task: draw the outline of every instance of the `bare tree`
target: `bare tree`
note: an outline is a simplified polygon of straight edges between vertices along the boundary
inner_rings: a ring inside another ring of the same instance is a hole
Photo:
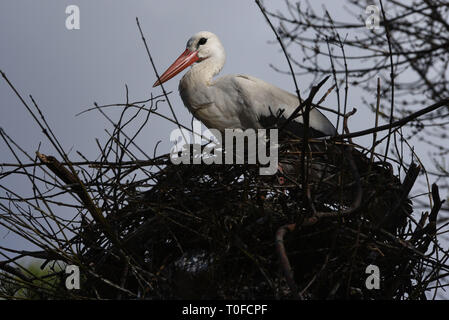
[[[377,88],[377,78],[381,79],[381,94],[382,100],[377,115],[390,122],[409,115],[425,105],[448,99],[449,53],[449,2],[444,0],[403,1],[399,0],[363,1],[346,0],[346,9],[354,21],[343,21],[325,8],[319,12],[309,2],[288,0],[286,4],[287,8],[286,12],[272,12],[268,13],[278,24],[277,30],[280,37],[288,48],[289,58],[297,70],[296,75],[311,74],[318,78],[328,74],[334,74],[339,110],[346,112],[348,85],[362,87],[367,93],[366,97],[370,97]],[[449,175],[447,159],[449,148],[447,142],[449,126],[449,108],[445,107],[409,122],[407,126],[409,130],[404,131],[404,137],[433,147],[432,159],[433,167],[428,169],[428,173],[438,180],[442,188],[447,188]],[[364,104],[376,112],[376,105],[364,97]],[[275,66],[279,72],[290,72]]]

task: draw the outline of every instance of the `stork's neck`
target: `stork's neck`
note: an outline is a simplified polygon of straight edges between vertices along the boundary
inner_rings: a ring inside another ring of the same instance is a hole
[[[213,77],[219,73],[223,67],[224,63],[224,58],[218,57],[210,57],[192,66],[192,68],[185,74],[181,80],[180,86],[187,88],[188,87],[193,87],[197,90],[202,88],[200,87],[206,87],[210,86],[212,81]]]

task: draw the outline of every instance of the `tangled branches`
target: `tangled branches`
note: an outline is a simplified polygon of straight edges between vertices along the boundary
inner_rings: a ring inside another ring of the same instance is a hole
[[[37,251],[23,251],[2,247],[4,259],[0,264],[5,288],[16,288],[16,292],[2,291],[2,297],[17,297],[17,288],[26,288],[42,298],[145,298],[149,299],[174,298],[303,298],[307,299],[346,298],[421,299],[432,288],[445,286],[447,252],[438,242],[437,235],[445,232],[444,225],[439,227],[437,218],[441,203],[437,186],[433,185],[433,205],[430,213],[424,212],[418,220],[413,217],[409,194],[421,169],[412,162],[402,183],[394,174],[391,165],[383,160],[383,156],[359,146],[345,142],[310,139],[306,150],[302,139],[282,141],[278,160],[283,170],[274,176],[259,176],[256,165],[173,165],[167,155],[139,160],[130,152],[133,141],[123,130],[129,122],[120,117],[109,140],[103,145],[99,161],[67,162],[37,152],[34,158],[22,151],[3,130],[1,136],[17,159],[18,164],[2,164],[1,180],[13,175],[23,175],[31,182],[33,196],[27,197],[1,185],[6,194],[2,199],[1,225],[39,247]],[[50,265],[52,271],[43,275],[41,281],[55,277],[60,281],[50,281],[44,286],[35,286],[36,277],[16,261],[25,256],[43,259],[43,266]],[[64,289],[64,265],[78,265],[83,276],[80,290],[68,291]],[[366,266],[376,264],[382,272],[382,286],[380,290],[366,290]],[[157,97],[144,102],[118,104],[124,111],[133,108],[158,116],[153,107],[145,108],[144,103],[156,103]],[[54,208],[68,207],[76,213],[70,219],[59,216]],[[303,185],[300,168],[302,159],[306,159],[307,185]],[[95,105],[94,109],[104,113],[105,106]],[[26,163],[21,160],[20,152],[31,161]],[[42,119],[40,124],[51,133]],[[305,149],[308,157],[301,157]],[[61,158],[69,159],[62,153]]]
[[[288,58],[295,69],[294,75],[313,75],[315,80],[332,73],[334,77],[338,108],[346,114],[348,88],[361,88],[370,97],[376,89],[376,78],[384,84],[380,89],[380,94],[386,102],[376,106],[363,96],[362,104],[390,123],[418,111],[416,106],[437,103],[448,98],[448,75],[449,53],[448,25],[449,2],[438,0],[407,1],[395,0],[361,1],[347,0],[343,5],[343,13],[337,14],[335,6],[329,5],[322,7],[323,14],[318,11],[318,5],[287,0],[285,12],[266,12],[277,24],[277,33],[290,53]],[[446,192],[448,173],[446,160],[449,150],[446,142],[448,127],[448,108],[446,107],[408,122],[404,135],[415,143],[421,144],[430,149],[429,156],[434,165],[426,171],[441,182],[441,186]],[[278,72],[290,74],[294,71],[272,66]],[[388,134],[386,153],[391,144]],[[378,27],[373,25],[377,18]]]
[[[418,117],[448,104],[445,99],[383,127],[377,125],[365,132],[350,133],[348,123],[355,110],[337,114],[346,133],[329,139],[311,140],[307,133],[301,139],[285,138],[280,142],[279,157],[280,170],[273,176],[259,176],[258,165],[174,165],[168,155],[149,156],[135,141],[150,117],[157,117],[190,131],[173,117],[164,116],[157,111],[157,104],[168,100],[168,93],[144,101],[130,102],[127,91],[125,104],[95,105],[90,111],[100,112],[113,128],[104,144],[98,143],[100,154],[95,162],[78,153],[84,161],[72,161],[59,142],[34,98],[29,105],[3,73],[3,78],[38,124],[56,152],[51,156],[39,150],[31,156],[2,130],[0,136],[17,163],[2,163],[0,177],[0,225],[37,248],[26,251],[0,245],[0,294],[2,298],[17,299],[29,296],[50,299],[177,299],[181,298],[256,299],[432,299],[447,285],[449,251],[439,241],[448,231],[448,225],[439,215],[442,205],[437,184],[432,184],[430,193],[416,196],[411,194],[418,175],[425,170],[411,147],[412,162],[377,153],[374,147],[379,143],[374,135],[372,147],[368,148],[352,143],[351,137],[388,130],[392,145],[401,150],[409,143],[396,130]],[[80,290],[67,290],[64,285],[66,265],[77,265],[82,273]],[[380,271],[380,288],[372,291],[366,285],[368,265],[376,265]],[[40,258],[45,274],[36,274],[19,263],[22,257]],[[8,188],[8,179],[24,177],[32,194]],[[429,197],[428,211],[414,212],[412,199]],[[105,112],[109,108],[123,108],[116,122]],[[406,173],[402,180],[393,169],[395,165]],[[312,103],[313,93],[304,110],[317,106]],[[139,115],[146,115],[140,125],[135,124]],[[59,214],[63,208],[68,214]]]

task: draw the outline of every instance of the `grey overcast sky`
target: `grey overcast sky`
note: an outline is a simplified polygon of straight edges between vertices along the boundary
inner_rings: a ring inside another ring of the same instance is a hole
[[[74,116],[96,102],[100,104],[125,102],[125,83],[129,88],[130,101],[139,101],[161,93],[161,89],[151,87],[156,78],[148,59],[134,19],[139,18],[153,57],[160,73],[164,71],[184,49],[188,38],[195,33],[202,30],[212,31],[220,37],[227,53],[227,62],[221,74],[242,73],[258,77],[294,93],[294,87],[291,77],[277,73],[269,65],[270,63],[287,70],[285,58],[276,43],[267,43],[276,39],[253,0],[248,0],[120,0],[0,0],[0,68],[25,97],[32,94],[66,150],[70,149],[74,160],[80,159],[73,151],[78,150],[92,159],[99,155],[94,138],[106,139],[105,127],[111,129],[106,120],[96,112]],[[42,153],[56,154],[33,120],[4,81],[0,79],[0,127],[30,154],[34,154],[40,142]],[[169,136],[175,125],[162,119],[152,118],[137,143],[151,154],[157,141],[163,140],[158,153],[169,152]],[[374,124],[374,118],[366,106],[359,105],[362,92],[351,88],[349,105],[358,107],[358,113],[350,122],[352,132]],[[177,94],[179,76],[166,83],[167,90],[174,91],[170,96],[178,117],[183,124],[190,125],[191,117]],[[344,10],[342,1],[323,0],[315,2],[318,9],[323,2],[329,11],[340,21],[353,20]],[[80,10],[80,30],[67,30],[65,24],[67,16],[65,12],[67,5],[77,5]],[[0,227],[0,245],[25,249],[28,245]],[[0,142],[0,163],[14,162],[13,156],[8,152],[4,143]],[[23,193],[29,188],[29,183],[11,180],[11,188]],[[284,1],[264,1],[270,9],[278,9],[285,12]],[[302,91],[307,92],[311,77],[304,76],[298,79]],[[331,94],[326,105],[330,107],[335,103],[335,96]],[[169,116],[169,108],[164,105],[158,108]]]
[[[139,35],[135,20],[138,16],[159,72],[163,72],[185,48],[188,38],[198,31],[207,30],[216,33],[222,41],[227,53],[227,61],[221,74],[242,73],[258,77],[294,93],[294,85],[290,76],[277,73],[268,65],[271,63],[285,70],[287,66],[285,58],[276,42],[273,34],[253,0],[188,0],[126,0],[1,0],[0,5],[0,68],[29,102],[28,95],[33,95],[66,150],[71,150],[72,160],[81,160],[74,151],[78,150],[92,160],[99,154],[94,138],[104,141],[107,137],[104,128],[111,128],[106,119],[95,111],[79,116],[74,116],[96,102],[100,104],[125,102],[125,83],[129,88],[130,101],[139,101],[161,93],[161,89],[151,87],[156,78]],[[31,117],[4,81],[0,81],[0,127],[28,152],[33,155],[42,141],[41,153],[56,154]],[[151,154],[157,141],[163,141],[157,150],[161,153],[168,153],[170,146],[169,135],[176,125],[159,118],[153,118],[145,128],[137,143]],[[172,91],[171,100],[178,117],[183,124],[190,125],[191,117],[179,97],[177,89],[180,75],[166,83],[166,89]],[[364,106],[359,106],[359,112],[351,121],[351,131],[373,125],[373,117]],[[323,0],[314,2],[318,9],[322,2],[338,20],[352,19],[343,8],[342,1]],[[80,30],[70,30],[66,29],[66,8],[70,5],[77,5],[80,11]],[[22,194],[30,191],[28,180],[11,180],[11,187]],[[13,162],[13,157],[1,142],[0,163]],[[311,75],[298,78],[301,91],[306,92],[311,84]],[[361,93],[351,88],[349,106],[358,105]],[[284,1],[265,1],[270,9],[278,9],[285,12]],[[0,234],[0,242],[10,243],[17,240],[10,234]],[[328,98],[327,105],[331,107],[336,102],[334,94]],[[158,110],[169,115],[169,108],[164,103]]]
[[[267,42],[275,39],[254,1],[236,0],[221,1],[213,0],[192,0],[188,1],[170,0],[130,0],[126,1],[108,0],[1,0],[0,5],[0,67],[24,96],[32,94],[45,113],[50,123],[66,147],[81,151],[87,155],[97,154],[94,137],[105,137],[104,129],[107,123],[102,116],[94,112],[75,117],[77,113],[96,102],[102,104],[125,101],[125,83],[129,86],[131,100],[140,100],[161,92],[161,88],[151,89],[155,77],[136,27],[135,17],[139,17],[156,65],[161,73],[184,50],[187,39],[193,34],[202,30],[212,31],[220,37],[227,51],[227,62],[222,73],[244,73],[259,77],[278,86],[293,92],[294,88],[291,78],[276,72],[269,67],[270,62],[285,69],[286,63],[278,45]],[[44,137],[9,88],[3,81],[0,85],[0,126],[29,151],[34,150]],[[163,120],[152,122],[146,129],[147,140],[138,142],[144,147],[152,148],[155,141],[166,140],[174,125]],[[166,85],[167,89],[173,91],[171,98],[181,122],[189,123],[191,118],[178,96],[177,87],[180,75]],[[65,26],[66,15],[65,10],[68,5],[77,5],[80,10],[80,30],[67,30]],[[311,82],[306,78],[299,79],[302,90],[306,90]],[[10,155],[2,153],[1,161],[12,159]],[[279,7],[284,10],[283,1],[276,1]],[[335,7],[334,1],[327,1],[330,8]],[[44,143],[42,147],[44,151],[49,144]]]

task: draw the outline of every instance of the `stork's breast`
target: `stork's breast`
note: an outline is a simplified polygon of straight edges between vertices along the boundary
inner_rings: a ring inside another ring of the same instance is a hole
[[[193,115],[199,120],[203,122],[209,129],[216,129],[222,131],[229,128],[236,128],[240,127],[239,125],[239,121],[237,117],[231,113],[224,114],[213,102],[207,106],[203,106],[192,110]]]

